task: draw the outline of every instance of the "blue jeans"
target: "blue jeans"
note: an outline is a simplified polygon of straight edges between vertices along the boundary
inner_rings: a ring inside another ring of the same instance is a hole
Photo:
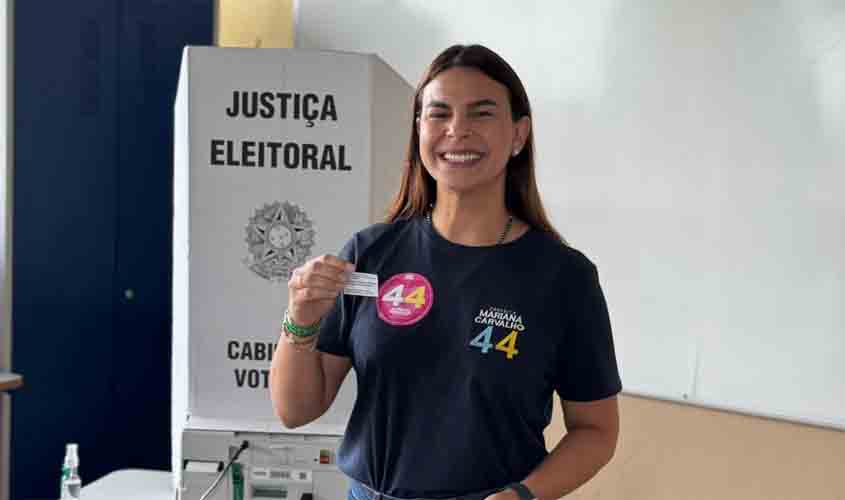
[[[377,492],[369,487],[349,477],[350,488],[349,488],[347,500],[483,500],[488,496],[500,490],[500,488],[493,489],[446,499],[430,499],[424,498],[406,499],[402,499],[381,493]]]

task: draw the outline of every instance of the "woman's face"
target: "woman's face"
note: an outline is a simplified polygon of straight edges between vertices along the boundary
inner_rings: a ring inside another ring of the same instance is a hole
[[[527,137],[530,124],[528,116],[513,122],[507,87],[472,68],[456,67],[443,72],[425,86],[422,93],[421,113],[417,121],[420,142],[419,151],[423,163],[429,174],[438,182],[438,188],[462,193],[485,189],[495,189],[504,186],[505,167],[511,155],[522,148]]]

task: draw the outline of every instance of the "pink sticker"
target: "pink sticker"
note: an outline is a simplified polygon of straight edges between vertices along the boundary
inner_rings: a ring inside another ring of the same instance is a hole
[[[416,273],[401,273],[393,276],[383,283],[379,290],[377,307],[379,317],[386,322],[395,326],[406,326],[416,323],[428,314],[434,302],[433,288],[425,277]]]

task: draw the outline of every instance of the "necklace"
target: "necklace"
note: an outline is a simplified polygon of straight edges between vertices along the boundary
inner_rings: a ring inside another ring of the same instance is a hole
[[[509,214],[504,228],[501,234],[496,243],[496,245],[501,245],[505,240],[510,231],[513,224],[514,218],[512,214]],[[425,215],[426,221],[434,228],[431,215],[432,211],[428,210]]]

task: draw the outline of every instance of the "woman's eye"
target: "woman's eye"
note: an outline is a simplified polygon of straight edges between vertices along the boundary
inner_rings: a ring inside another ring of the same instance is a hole
[[[431,113],[427,116],[432,119],[439,119],[448,118],[448,114],[440,112],[441,113]]]
[[[482,117],[489,117],[493,116],[493,113],[490,111],[481,110],[476,112],[475,111],[475,116]]]

